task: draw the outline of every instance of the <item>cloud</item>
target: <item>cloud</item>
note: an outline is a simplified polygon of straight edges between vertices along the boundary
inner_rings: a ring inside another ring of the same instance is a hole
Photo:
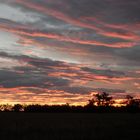
[[[139,62],[140,58],[139,56],[140,34],[139,28],[140,26],[139,7],[140,1],[124,0],[105,0],[101,1],[97,0],[78,0],[80,1],[72,0],[46,0],[29,0],[1,0],[0,11],[1,11],[0,18],[0,35],[4,37],[1,40],[1,46],[3,46],[0,50],[0,101],[5,100],[4,94],[9,96],[8,100],[13,102],[17,99],[23,102],[33,102],[27,98],[31,97],[36,102],[45,102],[46,99],[49,103],[80,102],[86,102],[91,95],[91,92],[106,91],[117,97],[119,97],[128,93],[134,93],[138,94],[140,90],[139,87],[140,77],[138,72],[140,68]],[[8,42],[12,35],[14,39],[10,39],[10,46]],[[6,31],[7,34],[3,35]]]
[[[113,28],[113,27],[117,27],[112,23],[110,23],[110,21],[114,20],[118,23],[116,24],[124,24],[123,20],[125,19],[125,23],[129,17],[129,15],[132,22],[136,23],[136,22],[132,20],[137,15],[136,11],[134,12],[133,17],[131,17],[131,13],[129,13],[131,7],[133,11],[133,7],[137,7],[137,3],[129,2],[128,4],[124,3],[124,1],[119,3],[115,1],[115,2],[104,0],[104,2],[100,2],[95,0],[91,2],[90,0],[89,0],[85,2],[84,0],[82,1],[77,2],[73,1],[70,2],[61,0],[61,2],[57,2],[51,1],[53,2],[48,2],[40,1],[42,2],[34,1],[29,1],[31,2],[17,0],[17,3],[21,8],[25,10],[25,9],[32,10],[37,13],[42,14],[53,16],[55,18],[79,27],[91,29],[96,31],[96,33],[105,36],[125,39],[132,40],[139,40],[139,35],[138,35],[133,32],[129,32],[123,28],[124,27],[117,29],[121,31],[114,30],[117,28]],[[62,9],[58,9],[59,6],[55,6],[61,4],[62,6],[62,3],[66,6]],[[104,25],[109,25],[109,23],[114,26],[106,26],[104,28]],[[108,20],[104,20],[104,17],[108,18],[106,19]],[[124,14],[127,14],[128,13],[128,17]],[[98,25],[102,24],[101,25],[101,26]],[[122,7],[124,8],[119,8]],[[129,22],[130,24],[130,19]]]
[[[0,28],[6,31],[9,31],[20,36],[26,36],[26,38],[30,37],[35,38],[43,38],[52,39],[60,41],[74,43],[84,45],[101,46],[108,47],[119,48],[128,47],[132,47],[136,44],[135,43],[131,42],[126,42],[112,43],[108,43],[90,40],[83,40],[79,38],[75,38],[68,36],[61,35],[52,33],[50,32],[40,31],[30,30],[28,27],[21,24],[21,25],[10,21],[10,20],[1,19],[0,22],[1,23]],[[12,25],[14,26],[11,26]]]

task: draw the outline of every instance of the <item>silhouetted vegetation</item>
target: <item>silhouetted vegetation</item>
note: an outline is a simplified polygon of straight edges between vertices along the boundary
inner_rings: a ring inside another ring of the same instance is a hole
[[[115,101],[108,93],[104,92],[103,92],[93,95],[93,96],[88,102],[85,106],[72,106],[67,103],[63,105],[42,105],[36,104],[26,105],[16,104],[13,106],[7,104],[5,105],[0,105],[0,111],[9,112],[7,111],[16,112],[46,112],[51,113],[55,112],[56,113],[63,112],[84,113],[95,113],[118,112],[140,112],[140,99],[133,98],[133,97],[129,95],[128,94],[124,100],[124,106],[114,106]]]
[[[25,110],[24,109],[23,105],[19,104],[15,104],[12,108],[13,111],[18,112]]]
[[[129,95],[124,100],[125,106],[114,106],[115,100],[107,93],[103,92],[95,95],[91,98],[85,106],[72,106],[67,103],[63,105],[44,105],[34,104],[26,105],[16,104],[12,106],[7,104],[5,105],[0,105],[0,110],[4,113],[0,113],[0,124],[1,122],[0,129],[0,138],[3,140],[9,139],[20,140],[30,140],[32,139],[37,140],[39,139],[44,140],[48,139],[49,140],[76,140],[74,139],[83,140],[104,140],[102,139],[113,140],[125,139],[129,140],[136,139],[140,139],[139,132],[140,127],[139,114],[133,116],[132,113],[140,112],[140,100],[136,99]]]
[[[111,106],[113,103],[111,95],[110,97],[108,93],[104,92],[103,93],[97,94],[95,95],[97,104],[99,106]]]
[[[96,106],[94,105],[99,106],[105,107],[112,106],[114,102],[112,97],[111,96],[110,97],[108,93],[104,92],[101,92],[103,93],[99,93],[92,96],[94,97],[90,100],[89,101],[88,106]]]
[[[129,113],[130,112],[139,112],[140,110],[140,99],[134,99],[132,96],[128,95],[126,96],[127,100],[126,103],[126,107]]]

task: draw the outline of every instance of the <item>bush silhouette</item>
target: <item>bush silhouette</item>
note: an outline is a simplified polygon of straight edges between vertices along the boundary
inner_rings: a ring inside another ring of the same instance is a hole
[[[94,94],[96,102],[98,106],[110,106],[114,103],[112,99],[114,99],[110,96],[109,95],[109,94],[105,92],[101,92],[103,93],[99,93],[95,95]]]
[[[14,112],[18,112],[23,111],[23,106],[20,104],[15,104],[12,109]]]

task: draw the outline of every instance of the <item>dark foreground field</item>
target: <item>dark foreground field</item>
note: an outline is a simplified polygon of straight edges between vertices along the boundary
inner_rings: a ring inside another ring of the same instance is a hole
[[[6,139],[13,140],[105,140],[103,139],[110,140],[140,140],[140,114],[105,114],[86,114],[78,113],[80,114],[72,113],[63,113],[59,114],[47,113],[0,113],[0,140],[8,140]]]

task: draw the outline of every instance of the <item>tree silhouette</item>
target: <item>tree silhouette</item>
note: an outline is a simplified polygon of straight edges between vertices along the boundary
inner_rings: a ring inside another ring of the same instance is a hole
[[[11,111],[12,111],[13,106],[9,104],[0,104],[0,111],[6,111],[4,112]]]
[[[126,100],[127,105],[130,105],[133,99],[133,96],[129,95],[126,95],[127,102]]]
[[[93,107],[95,105],[95,101],[93,97],[90,101],[89,99],[88,102],[87,106],[89,107]]]
[[[18,112],[23,111],[23,106],[20,104],[15,104],[12,109],[14,112]]]
[[[132,107],[135,108],[133,107],[138,108],[140,107],[140,99],[134,99],[134,97],[129,95],[127,95],[126,98],[127,99],[126,104],[127,107]]]
[[[100,93],[99,93],[95,95],[94,95],[96,99],[96,102],[98,106],[110,106],[114,103],[113,102],[111,95],[110,97],[108,93],[104,92]]]

